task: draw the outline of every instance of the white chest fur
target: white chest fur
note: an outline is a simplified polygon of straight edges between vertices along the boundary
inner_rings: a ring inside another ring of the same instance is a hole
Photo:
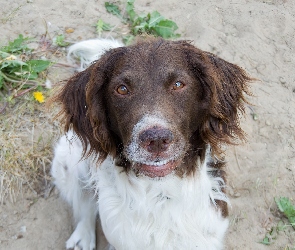
[[[206,162],[198,169],[194,175],[184,178],[180,178],[172,174],[160,179],[153,179],[146,177],[136,177],[133,173],[127,174],[120,168],[116,167],[110,159],[107,159],[100,167],[93,172],[92,179],[98,194],[98,205],[101,222],[105,235],[109,242],[118,250],[155,249],[222,249],[224,235],[228,225],[228,220],[222,217],[220,212],[216,209],[214,200],[222,200],[227,201],[227,199],[221,191],[222,179],[217,177],[213,177],[208,170]]]

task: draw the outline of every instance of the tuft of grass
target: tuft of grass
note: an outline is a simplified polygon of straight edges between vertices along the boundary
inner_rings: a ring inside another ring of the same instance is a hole
[[[172,38],[176,38],[180,37],[180,34],[175,33],[178,28],[177,24],[174,21],[167,19],[163,16],[157,11],[152,12],[147,14],[140,14],[136,13],[134,5],[135,0],[127,0],[124,14],[122,14],[120,7],[113,3],[105,2],[105,7],[108,12],[120,18],[123,23],[128,25],[130,30],[129,34],[123,37],[124,44],[130,44],[135,36],[142,34],[147,34],[155,36],[159,36],[167,39]],[[98,34],[104,29],[100,28]],[[103,27],[101,22],[99,27]]]
[[[52,145],[56,137],[61,132],[57,122],[53,123],[47,123],[51,118],[51,114],[44,111],[45,107],[33,102],[27,96],[19,101],[12,107],[8,107],[9,112],[4,115],[0,115],[0,193],[0,205],[7,201],[15,202],[17,197],[21,194],[23,189],[30,189],[36,195],[41,195],[46,193],[46,189],[50,184],[50,177],[49,172],[51,163],[52,149]]]

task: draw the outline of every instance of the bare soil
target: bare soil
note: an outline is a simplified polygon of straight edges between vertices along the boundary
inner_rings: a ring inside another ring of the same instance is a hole
[[[248,136],[248,141],[243,145],[228,148],[227,153],[228,192],[231,200],[230,217],[231,222],[226,241],[226,249],[295,249],[295,231],[277,209],[273,198],[284,196],[289,197],[295,205],[295,58],[295,2],[291,0],[186,0],[154,1],[136,0],[135,5],[137,11],[149,12],[156,10],[166,17],[176,22],[183,39],[193,40],[197,47],[217,54],[221,57],[242,67],[252,76],[260,80],[252,84],[253,96],[248,99],[253,105],[248,105],[245,116],[241,124]],[[74,0],[48,1],[44,0],[12,0],[1,2],[0,19],[0,44],[4,44],[22,34],[40,40],[43,34],[52,39],[58,34],[65,34],[67,40],[73,42],[97,37],[94,25],[100,18],[116,26],[121,32],[104,33],[104,37],[122,37],[122,32],[126,29],[119,19],[105,12],[104,1],[92,0],[79,1]],[[50,178],[46,176],[47,187],[37,189],[24,184],[20,195],[13,195],[14,202],[8,194],[0,208],[0,249],[65,249],[65,242],[73,230],[71,214],[67,205],[58,197],[58,193],[54,190],[44,199],[44,195],[49,189]],[[29,121],[28,116],[34,120],[34,129],[27,132],[23,129],[20,145],[24,145],[33,138],[34,142],[40,135],[47,138],[53,143],[57,137],[59,125],[51,119],[55,111],[46,111],[42,105],[36,104],[23,116],[18,119],[23,122]],[[54,83],[73,74],[73,68],[51,67],[48,78]],[[60,49],[53,52],[44,52],[41,56],[65,62],[65,51]],[[18,111],[11,107],[1,118],[1,126]],[[272,230],[274,231],[270,246],[259,243]],[[45,176],[51,162],[45,162]],[[287,225],[277,232],[275,230],[280,224]],[[17,140],[18,135],[11,134],[11,140]],[[48,150],[48,158],[52,158],[52,151]],[[21,146],[17,150],[17,155],[22,150]]]

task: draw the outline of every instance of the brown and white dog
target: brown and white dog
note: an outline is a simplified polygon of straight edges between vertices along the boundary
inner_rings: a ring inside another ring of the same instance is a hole
[[[126,250],[149,249],[222,249],[224,235],[228,226],[227,197],[225,193],[224,163],[221,159],[222,145],[232,143],[239,139],[243,139],[243,132],[239,125],[238,112],[244,110],[243,104],[248,84],[251,80],[241,68],[223,60],[213,54],[200,50],[186,41],[167,41],[155,38],[148,38],[128,47],[120,46],[117,42],[109,40],[94,40],[87,43],[75,45],[81,51],[86,44],[91,51],[91,58],[96,53],[102,56],[86,69],[72,77],[54,99],[63,104],[61,113],[67,133],[56,145],[52,169],[52,174],[63,197],[71,204],[77,223],[76,228],[66,244],[67,248],[95,249],[95,224],[98,214],[105,235],[110,245],[109,249]],[[114,48],[102,54],[103,48]]]

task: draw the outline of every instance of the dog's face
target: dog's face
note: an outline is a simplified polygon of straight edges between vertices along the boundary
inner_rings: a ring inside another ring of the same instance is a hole
[[[132,168],[151,177],[166,175],[181,165],[184,157],[190,146],[189,141],[192,135],[198,128],[206,114],[205,104],[202,99],[203,95],[202,85],[198,81],[190,70],[184,54],[175,48],[172,49],[165,45],[147,48],[135,47],[128,50],[125,56],[120,58],[117,62],[119,66],[115,68],[106,88],[107,115],[109,119],[110,128],[119,138],[123,145],[123,153],[125,158],[132,163]]]
[[[175,171],[181,174],[191,171],[197,158],[204,156],[206,144],[210,144],[213,151],[218,154],[220,143],[230,143],[231,137],[243,136],[238,124],[237,110],[242,108],[243,93],[246,89],[246,82],[250,80],[242,69],[224,61],[213,55],[199,50],[186,42],[169,42],[159,39],[153,39],[128,47],[120,48],[110,51],[97,62],[85,71],[72,78],[58,96],[58,100],[63,102],[67,130],[72,123],[75,131],[85,144],[90,144],[90,151],[97,153],[104,157],[109,154],[121,159],[128,168],[150,177],[161,177]]]

